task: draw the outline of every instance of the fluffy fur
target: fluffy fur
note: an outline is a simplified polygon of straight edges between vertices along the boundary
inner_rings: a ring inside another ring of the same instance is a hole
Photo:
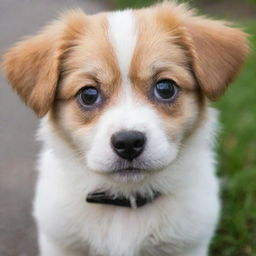
[[[197,16],[184,5],[178,5],[173,2],[165,2],[150,8],[98,14],[91,16],[86,15],[80,10],[70,11],[38,34],[18,44],[6,54],[3,66],[8,79],[17,93],[42,118],[38,136],[43,143],[38,165],[39,176],[34,204],[34,215],[38,225],[40,252],[42,256],[207,256],[208,246],[217,224],[219,213],[218,183],[215,173],[214,138],[217,126],[217,113],[208,106],[208,100],[217,99],[240,70],[248,51],[246,35],[238,29],[227,27],[224,23]],[[144,133],[147,139],[146,146],[142,154],[131,163],[119,159],[110,145],[110,137],[120,130],[136,130]],[[97,189],[108,190],[114,195],[130,197],[135,193],[150,197],[154,191],[159,191],[161,196],[149,204],[137,209],[85,203],[86,194]],[[178,99],[169,104],[159,102],[152,98],[152,84],[162,79],[171,79],[179,85]],[[80,106],[76,96],[84,86],[95,86],[102,94],[102,102],[97,108],[85,109]],[[144,171],[123,175],[116,170],[138,167]]]

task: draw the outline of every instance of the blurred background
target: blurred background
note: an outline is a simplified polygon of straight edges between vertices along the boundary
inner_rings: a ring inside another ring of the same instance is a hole
[[[252,52],[243,71],[231,88],[219,102],[213,105],[222,111],[220,116],[222,127],[218,141],[218,175],[221,177],[223,208],[221,221],[211,247],[211,256],[256,256],[256,51],[256,0],[189,0],[190,5],[198,9],[199,13],[208,15],[214,18],[226,19],[234,21],[236,25],[243,28],[250,36]],[[37,120],[32,111],[26,108],[6,84],[2,75],[0,75],[0,256],[37,256],[37,246],[35,225],[31,216],[32,201],[36,176],[34,169],[39,145],[34,141],[34,136],[37,125]],[[66,8],[79,6],[88,13],[93,13],[103,10],[121,8],[146,6],[157,1],[150,0],[17,0],[0,0],[0,54],[25,35],[36,33],[38,29]]]

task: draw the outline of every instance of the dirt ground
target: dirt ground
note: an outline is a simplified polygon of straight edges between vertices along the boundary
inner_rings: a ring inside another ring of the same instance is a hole
[[[34,187],[36,176],[34,169],[37,154],[39,146],[34,139],[35,130],[37,126],[37,119],[30,109],[25,107],[24,105],[6,84],[1,73],[0,78],[0,256],[33,256],[37,255],[37,246],[35,225],[31,216],[31,210]],[[36,33],[39,28],[53,18],[60,12],[66,8],[80,6],[88,13],[93,13],[103,9],[107,9],[106,1],[100,0],[25,0],[0,0],[0,54],[23,36]]]

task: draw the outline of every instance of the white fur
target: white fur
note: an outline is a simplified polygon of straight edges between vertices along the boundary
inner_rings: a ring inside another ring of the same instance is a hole
[[[74,132],[73,139],[80,145],[83,156],[79,160],[71,147],[57,134],[53,131],[47,116],[42,120],[39,134],[40,138],[44,143],[39,162],[39,176],[34,207],[34,215],[38,224],[41,256],[157,256],[206,256],[208,245],[214,231],[219,214],[218,183],[215,174],[215,165],[213,149],[213,143],[216,124],[216,113],[209,108],[206,114],[208,119],[196,130],[183,147],[179,144],[181,135],[174,139],[167,136],[161,119],[152,107],[139,99],[131,89],[128,74],[130,64],[136,43],[136,30],[135,19],[131,11],[113,13],[108,17],[109,25],[109,36],[117,57],[122,75],[122,90],[120,94],[120,100],[103,114],[91,130]],[[112,134],[123,129],[131,129],[140,131],[146,134],[147,138],[146,148],[138,160],[147,168],[156,172],[150,175],[139,175],[131,178],[109,177],[109,173],[112,169],[117,157],[111,148],[110,141]],[[133,209],[101,205],[89,204],[85,202],[86,194],[98,188],[111,190],[113,194],[123,194],[129,197],[134,192],[149,194],[154,190],[162,192],[162,196],[150,204],[138,209]]]
[[[124,11],[118,11],[108,14],[109,32],[109,37],[116,54],[119,64],[120,69],[123,76],[124,77],[128,78],[128,74],[131,61],[136,44],[137,39],[135,19],[132,10],[126,10]]]
[[[36,218],[41,236],[47,236],[48,242],[41,243],[42,256],[71,255],[81,255],[77,252],[89,250],[91,255],[121,256],[156,255],[160,256],[177,255],[205,256],[208,244],[214,231],[218,216],[219,209],[218,194],[218,185],[214,171],[214,154],[212,148],[212,143],[216,120],[215,114],[212,110],[208,114],[209,118],[205,123],[191,138],[181,153],[182,157],[160,174],[151,178],[151,186],[162,191],[166,194],[153,203],[137,210],[101,205],[85,204],[86,193],[96,185],[105,184],[104,178],[96,174],[86,172],[85,168],[82,163],[77,160],[72,150],[62,140],[52,133],[46,119],[42,122],[40,134],[45,146],[40,157],[39,169],[40,173],[36,196],[34,214]],[[66,248],[73,248],[73,254],[68,251],[65,255],[62,251]],[[187,252],[182,249],[187,247],[192,249]],[[52,247],[51,242],[55,248],[52,252],[48,247]],[[59,255],[54,251],[60,250]],[[202,251],[201,255],[196,251]]]

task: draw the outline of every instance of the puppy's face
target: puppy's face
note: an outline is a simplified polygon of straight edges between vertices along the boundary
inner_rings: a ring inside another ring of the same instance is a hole
[[[247,52],[245,35],[238,30],[226,27],[220,23],[204,20],[194,17],[182,6],[166,3],[156,7],[135,11],[127,11],[87,16],[80,11],[70,13],[49,27],[39,35],[18,45],[7,54],[5,64],[7,75],[14,88],[41,117],[49,111],[49,120],[58,133],[79,155],[88,170],[102,174],[115,181],[140,181],[152,173],[167,168],[177,157],[182,146],[204,118],[205,98],[215,99],[223,93],[226,86],[240,69]]]
[[[203,106],[202,100],[193,75],[189,68],[189,62],[186,53],[176,41],[176,34],[163,22],[162,26],[155,25],[157,18],[146,20],[146,13],[134,13],[130,11],[123,12],[104,15],[88,20],[85,33],[66,58],[62,67],[63,71],[57,94],[54,111],[54,119],[58,126],[75,145],[85,161],[85,165],[92,171],[108,174],[114,178],[129,179],[139,179],[153,171],[162,169],[168,166],[177,156],[181,142],[195,126],[199,119]],[[151,29],[146,29],[148,25]]]

